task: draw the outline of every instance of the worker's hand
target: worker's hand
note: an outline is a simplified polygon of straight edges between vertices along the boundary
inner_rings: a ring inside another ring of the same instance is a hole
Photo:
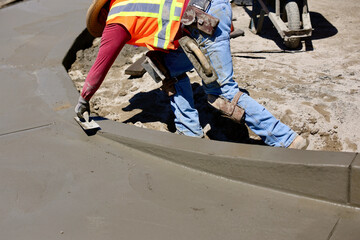
[[[80,119],[83,119],[84,118],[83,115],[87,111],[90,116],[90,106],[89,102],[85,100],[85,99],[80,96],[78,102],[78,103],[75,108],[75,112]]]

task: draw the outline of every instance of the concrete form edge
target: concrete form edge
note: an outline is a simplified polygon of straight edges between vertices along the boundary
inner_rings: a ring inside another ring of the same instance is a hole
[[[350,203],[355,205],[360,206],[360,154],[358,153],[357,153],[350,167],[349,174],[349,201]]]
[[[338,153],[314,151],[301,151],[250,145],[212,141],[192,138],[140,128],[110,121],[106,121],[107,127],[99,132],[102,136],[130,147],[172,162],[188,167],[234,180],[262,186],[300,195],[348,205],[360,205],[358,201],[350,201],[350,166],[357,153]],[[339,165],[329,161],[318,162],[319,157],[325,159],[329,157],[339,160]],[[240,150],[226,155],[225,150],[235,148]],[[360,188],[351,189],[353,195],[360,192]],[[226,149],[217,154],[213,152],[222,148]],[[296,155],[296,160],[286,159]],[[139,138],[138,131],[144,136]],[[312,159],[317,163],[312,164]],[[177,146],[176,142],[181,143]]]

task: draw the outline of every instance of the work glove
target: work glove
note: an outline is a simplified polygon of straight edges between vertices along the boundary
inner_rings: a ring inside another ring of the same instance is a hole
[[[85,99],[80,96],[77,104],[75,108],[75,112],[80,119],[82,119],[84,118],[83,114],[87,111],[90,116],[90,106],[89,102],[85,100]]]

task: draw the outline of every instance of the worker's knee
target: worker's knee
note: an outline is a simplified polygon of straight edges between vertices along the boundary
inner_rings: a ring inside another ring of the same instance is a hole
[[[210,105],[221,112],[224,116],[229,118],[234,121],[238,123],[242,123],[244,119],[244,117],[245,111],[237,104],[241,95],[243,94],[242,92],[238,92],[234,97],[231,102],[229,101],[225,98],[221,96],[217,96],[209,94],[207,98]]]

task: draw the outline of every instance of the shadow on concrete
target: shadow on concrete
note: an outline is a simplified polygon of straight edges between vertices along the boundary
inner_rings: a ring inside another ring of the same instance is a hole
[[[96,39],[88,32],[89,31],[85,28],[75,40],[73,44],[65,56],[62,62],[62,63],[66,70],[67,72],[71,67],[71,65],[75,62],[76,58],[76,54],[79,50],[83,50],[91,47],[94,39]]]
[[[313,49],[312,44],[312,40],[319,40],[331,37],[337,34],[338,32],[337,28],[328,21],[322,14],[315,12],[310,12],[310,17],[313,29],[312,36],[308,38],[304,38],[305,44],[305,51],[312,51]],[[268,39],[274,41],[280,49],[289,50],[283,43],[283,40],[279,34],[271,21],[268,17],[265,17],[261,33],[259,35],[260,37]],[[251,19],[252,13],[252,8],[247,7],[243,7],[246,12]],[[298,51],[304,47],[300,44],[299,48],[291,50]]]

